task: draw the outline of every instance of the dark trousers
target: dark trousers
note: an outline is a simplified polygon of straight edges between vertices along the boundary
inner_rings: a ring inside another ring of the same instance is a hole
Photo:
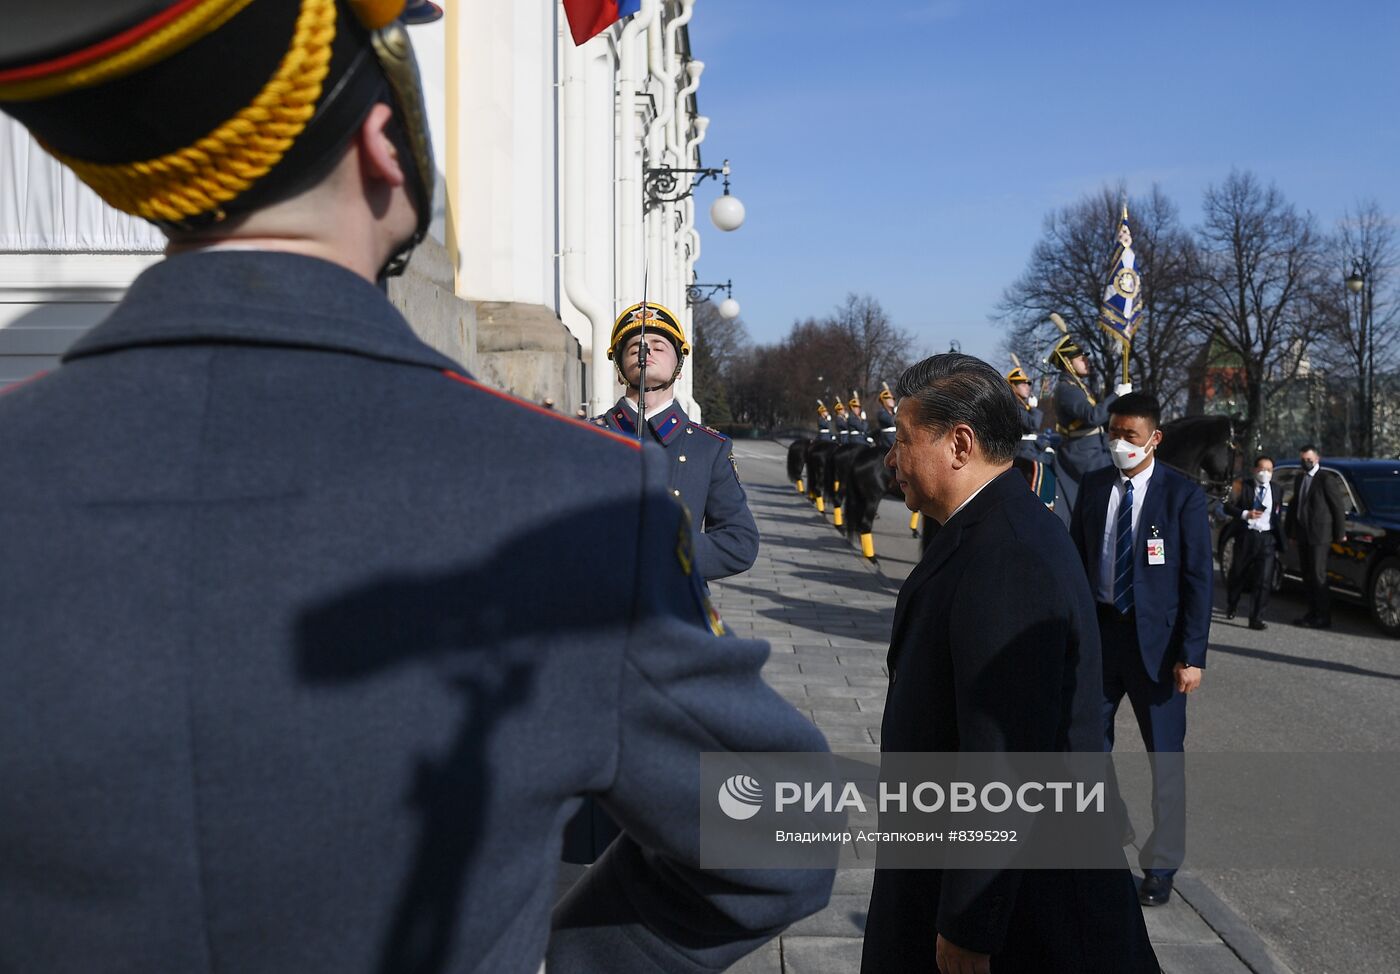
[[[1134,614],[1119,616],[1112,606],[1099,605],[1104,680],[1103,721],[1105,751],[1113,751],[1115,716],[1125,694],[1132,707],[1146,751],[1163,756],[1152,760],[1152,797],[1153,831],[1140,848],[1139,862],[1145,874],[1172,877],[1184,858],[1186,785],[1182,758],[1186,728],[1186,695],[1176,690],[1172,673],[1149,674],[1141,656]]]
[[[1271,595],[1277,544],[1272,533],[1245,529],[1236,542],[1236,552],[1228,582],[1228,607],[1233,612],[1245,592],[1249,590],[1252,599],[1250,617],[1251,622],[1262,622],[1262,613]]]
[[[1330,549],[1330,543],[1313,544],[1300,539],[1298,543],[1300,562],[1300,570],[1303,576],[1309,607],[1307,617],[1316,621],[1330,622],[1330,591],[1327,579],[1327,562]]]

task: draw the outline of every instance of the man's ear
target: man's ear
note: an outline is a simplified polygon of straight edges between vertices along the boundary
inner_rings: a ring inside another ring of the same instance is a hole
[[[366,178],[395,187],[404,185],[406,181],[405,170],[399,158],[399,152],[389,132],[389,127],[393,122],[393,111],[387,104],[380,102],[373,105],[356,135],[361,157],[363,171]]]

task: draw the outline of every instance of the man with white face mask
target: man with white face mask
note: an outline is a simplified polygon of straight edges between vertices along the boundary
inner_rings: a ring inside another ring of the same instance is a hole
[[[1180,754],[1184,749],[1187,695],[1200,687],[1211,618],[1213,567],[1206,499],[1199,486],[1153,458],[1161,439],[1159,403],[1147,394],[1131,393],[1116,400],[1109,409],[1109,452],[1115,466],[1085,476],[1070,528],[1097,600],[1104,675],[1103,725],[1106,751],[1113,748],[1115,716],[1124,695],[1128,697],[1149,753]],[[1143,905],[1160,906],[1169,900],[1173,877],[1184,856],[1184,777],[1178,760],[1153,761],[1153,832],[1141,846],[1139,861],[1145,873],[1139,896]]]
[[[1272,482],[1274,464],[1272,458],[1262,455],[1256,459],[1252,478],[1242,483],[1237,503],[1233,497],[1223,505],[1226,513],[1240,521],[1245,529],[1237,535],[1234,556],[1228,582],[1227,618],[1233,619],[1244,590],[1248,588],[1252,595],[1249,628],[1260,631],[1268,628],[1262,620],[1262,612],[1268,601],[1271,591],[1275,557],[1282,548],[1284,538],[1280,488]]]

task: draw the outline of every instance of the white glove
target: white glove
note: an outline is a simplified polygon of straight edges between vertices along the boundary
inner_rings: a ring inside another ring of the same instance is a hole
[[[1130,382],[1117,385],[1114,390],[1115,395],[1121,397],[1130,394],[1133,390],[1133,384]]]
[[[1031,395],[1026,401],[1028,407],[1032,408],[1036,408],[1038,405],[1038,397]]]

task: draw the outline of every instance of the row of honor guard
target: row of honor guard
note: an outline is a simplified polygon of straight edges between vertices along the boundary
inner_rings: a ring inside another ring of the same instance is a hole
[[[893,394],[886,383],[882,383],[882,390],[878,398],[879,404],[873,425],[869,423],[861,405],[858,392],[853,390],[848,409],[838,398],[834,403],[835,417],[828,409],[823,401],[818,400],[818,440],[823,441],[864,445],[875,445],[887,450],[893,447],[895,438],[895,416],[896,408]]]

